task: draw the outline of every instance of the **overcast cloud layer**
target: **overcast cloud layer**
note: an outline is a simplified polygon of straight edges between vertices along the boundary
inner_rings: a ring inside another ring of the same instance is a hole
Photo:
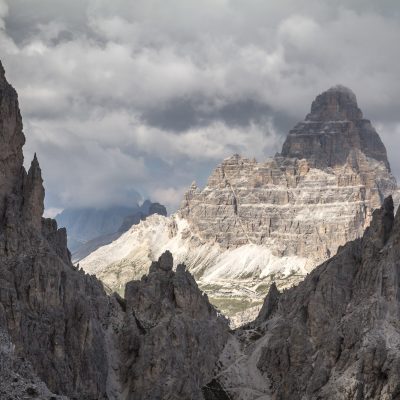
[[[25,154],[28,163],[36,150],[44,173],[47,208],[131,204],[138,195],[162,202],[172,211],[178,206],[184,191],[194,179],[202,186],[211,170],[224,158],[237,153],[263,160],[279,151],[287,131],[306,115],[314,96],[339,82],[354,89],[365,116],[373,121],[387,147],[393,171],[399,178],[400,110],[400,21],[398,1],[230,0],[0,0],[0,54],[10,82],[18,89],[27,139]]]

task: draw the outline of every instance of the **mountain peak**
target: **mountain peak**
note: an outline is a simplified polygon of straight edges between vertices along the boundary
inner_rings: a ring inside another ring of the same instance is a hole
[[[35,152],[35,154],[25,180],[23,193],[24,199],[23,206],[23,210],[26,221],[30,223],[40,230],[42,222],[42,218],[44,210],[44,200],[45,194],[41,170],[37,157]]]
[[[363,117],[362,113],[358,106],[356,96],[352,90],[342,85],[336,85],[316,97],[312,104],[310,113],[306,117],[306,121],[344,121],[351,120],[349,121],[359,120]]]
[[[359,158],[359,151],[368,157],[384,163],[389,172],[390,168],[385,147],[375,129],[369,120],[363,118],[362,112],[358,106],[356,97],[352,90],[341,85],[337,85],[318,95],[311,105],[311,112],[306,116],[305,121],[298,123],[289,133],[283,145],[281,156],[309,160],[313,166],[319,168],[332,167],[345,164]]]

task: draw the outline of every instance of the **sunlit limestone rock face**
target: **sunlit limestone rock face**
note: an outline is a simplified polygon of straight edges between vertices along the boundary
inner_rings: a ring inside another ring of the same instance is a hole
[[[201,191],[193,187],[187,194],[180,213],[188,221],[191,228],[201,238],[210,242],[215,241],[224,248],[229,248],[252,244],[268,246],[275,256],[298,256],[320,260],[336,252],[338,246],[361,234],[370,220],[371,211],[381,205],[382,199],[396,189],[396,182],[391,175],[384,146],[369,121],[362,119],[362,114],[357,105],[354,94],[347,89],[339,87],[331,89],[319,96],[313,103],[311,113],[288,134],[281,154],[268,161],[260,163],[236,156],[224,161],[212,174],[205,189]]]
[[[211,300],[238,323],[248,318],[256,309],[272,282],[282,289],[298,282],[319,263],[336,253],[339,246],[350,240],[360,237],[370,222],[372,211],[380,207],[384,198],[397,191],[396,181],[391,174],[385,148],[377,133],[369,121],[364,119],[353,92],[338,85],[319,95],[312,104],[311,112],[289,132],[281,153],[263,162],[258,162],[235,155],[223,161],[211,175],[205,188],[201,190],[194,183],[186,194],[179,212],[169,219],[155,218],[129,231],[117,241],[88,256],[81,264],[87,271],[94,272],[113,288],[122,287],[125,278],[142,274],[149,258],[156,257],[166,249],[171,249],[178,261],[185,262]]]

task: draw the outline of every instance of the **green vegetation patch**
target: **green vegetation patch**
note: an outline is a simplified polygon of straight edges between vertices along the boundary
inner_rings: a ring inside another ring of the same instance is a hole
[[[244,311],[252,307],[262,304],[262,301],[253,301],[241,298],[216,297],[209,297],[210,302],[216,307],[225,315],[233,315],[239,312]]]

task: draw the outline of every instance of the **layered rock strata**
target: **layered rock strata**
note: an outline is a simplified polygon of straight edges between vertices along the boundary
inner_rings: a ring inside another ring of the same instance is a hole
[[[97,275],[110,287],[119,291],[130,277],[140,277],[151,259],[156,258],[168,248],[172,251],[178,263],[184,262],[213,302],[238,324],[257,312],[272,281],[281,289],[300,281],[318,264],[336,253],[339,246],[362,235],[371,220],[372,211],[380,207],[384,198],[390,194],[398,195],[396,182],[391,173],[384,145],[370,122],[364,118],[354,95],[349,89],[339,86],[330,89],[316,98],[306,119],[290,131],[280,154],[263,162],[258,162],[235,155],[223,161],[212,174],[203,190],[193,184],[185,196],[179,211],[168,219],[155,217],[135,227],[112,243],[99,249],[82,260],[80,265],[86,270]]]
[[[391,174],[385,148],[374,128],[368,120],[363,119],[354,94],[348,88],[336,87],[318,96],[312,105],[310,114],[290,132],[283,146],[282,153],[265,162],[261,163],[243,158],[237,155],[223,162],[213,173],[204,189],[200,190],[194,185],[186,195],[179,214],[187,220],[192,231],[205,241],[218,243],[224,248],[234,248],[248,244],[264,245],[280,256],[293,255],[321,260],[335,253],[338,246],[360,235],[369,224],[372,211],[380,207],[383,199],[397,189],[395,180]]]
[[[306,116],[305,121],[298,124],[289,133],[282,150],[282,156],[293,158],[307,158],[315,168],[323,168],[346,164],[350,160],[357,163],[358,159],[352,160],[357,149],[367,157],[383,163],[390,172],[390,166],[388,161],[385,147],[370,121],[363,118],[362,111],[358,108],[356,97],[351,90],[342,86],[336,86],[317,96],[312,104],[310,113]]]

